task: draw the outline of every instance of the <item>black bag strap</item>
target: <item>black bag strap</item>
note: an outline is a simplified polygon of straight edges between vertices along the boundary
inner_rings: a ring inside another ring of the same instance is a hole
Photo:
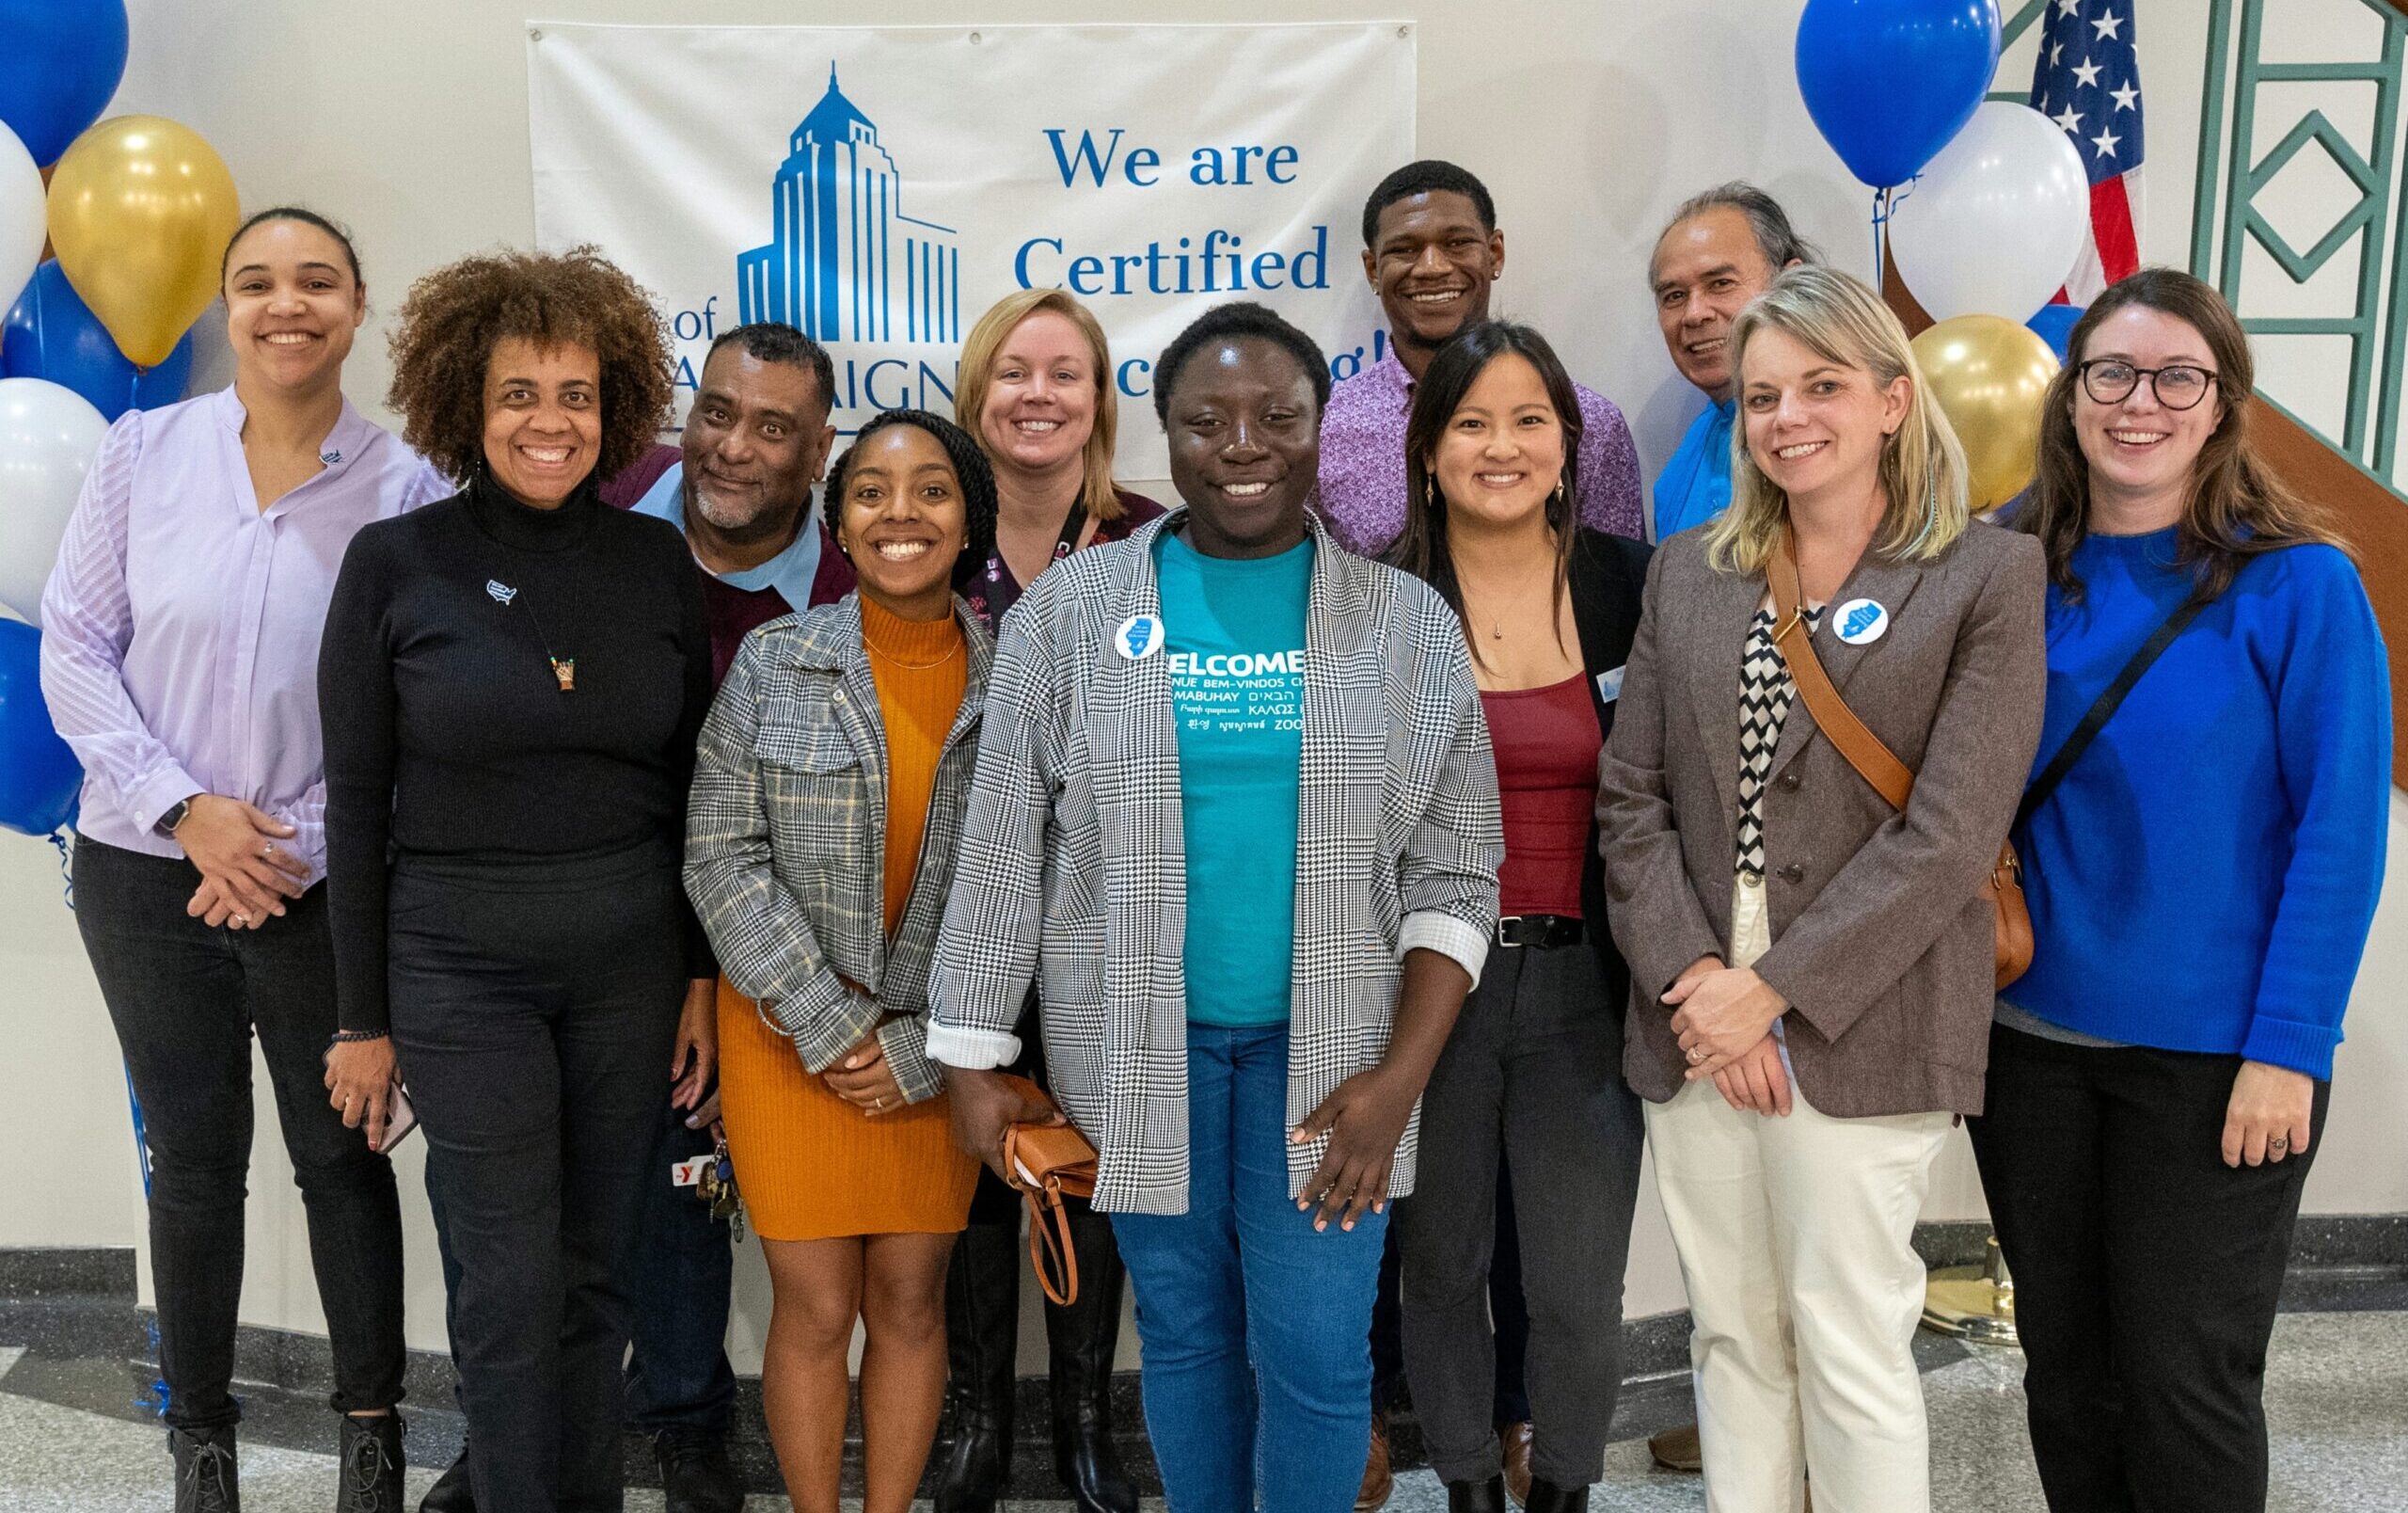
[[[2153,662],[2212,600],[2195,597],[2187,600],[2162,623],[2103,691],[2045,768],[2029,786],[2019,807],[2012,829],[2020,832],[2054,790]]]

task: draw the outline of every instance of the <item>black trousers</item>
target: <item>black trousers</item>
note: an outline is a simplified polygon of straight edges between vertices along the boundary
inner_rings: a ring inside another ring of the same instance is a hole
[[[253,1134],[251,1036],[256,1029],[306,1215],[312,1262],[332,1347],[335,1409],[345,1411],[388,1408],[402,1398],[404,1367],[402,1230],[392,1167],[327,1104],[323,1057],[337,1026],[332,949],[322,883],[254,932],[209,928],[184,912],[199,878],[189,863],[127,851],[78,836],[71,858],[77,921],[127,1062],[150,1152],[149,1224],[168,1425],[188,1430],[236,1423],[241,1410],[230,1393],[245,1246],[245,1201]]]
[[[2053,1513],[2259,1513],[2267,1504],[2268,1449],[2261,1398],[2266,1355],[2302,1187],[2321,1137],[2330,1085],[2317,1085],[2308,1153],[2254,1168],[2222,1163],[2221,1132],[2240,1058],[2131,1047],[2085,1048],[1994,1027],[1984,1116],[1967,1121],[1997,1233],[2014,1278],[2031,1436],[2043,1487]]]
[[[478,1506],[532,1513],[621,1506],[621,1368],[629,1327],[623,1250],[634,1234],[685,983],[675,855],[664,846],[610,856],[496,868],[403,858],[391,877],[389,970],[393,1025],[402,1068],[428,1136],[428,1185],[444,1242],[459,1271],[449,1307]]]
[[[1482,1481],[1500,1469],[1492,1409],[1499,1369],[1491,1343],[1492,1252],[1500,1155],[1523,1193],[1518,1252],[1529,1329],[1525,1377],[1533,1428],[1532,1475],[1557,1488],[1583,1488],[1599,1479],[1620,1383],[1623,1286],[1644,1138],[1641,1106],[1622,1077],[1623,1021],[1590,944],[1557,947],[1493,949],[1423,1093],[1419,1164],[1414,1193],[1396,1205],[1391,1226],[1402,1259],[1402,1344],[1414,1403],[1434,1472],[1446,1482]]]

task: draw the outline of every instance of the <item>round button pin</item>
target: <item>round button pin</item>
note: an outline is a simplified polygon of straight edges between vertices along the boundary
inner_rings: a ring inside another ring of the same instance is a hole
[[[1861,597],[1847,602],[1840,607],[1834,623],[1839,639],[1849,645],[1868,645],[1880,639],[1889,628],[1890,616],[1886,609],[1873,599]]]
[[[1115,647],[1124,659],[1136,660],[1149,656],[1161,648],[1164,636],[1164,623],[1158,615],[1139,614],[1127,619],[1114,635]]]

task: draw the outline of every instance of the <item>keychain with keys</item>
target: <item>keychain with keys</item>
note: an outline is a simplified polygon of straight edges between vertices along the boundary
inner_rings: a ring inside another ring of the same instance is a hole
[[[726,1141],[722,1139],[717,1142],[713,1156],[703,1168],[697,1183],[697,1195],[705,1203],[712,1218],[729,1220],[733,1239],[741,1242],[744,1231],[742,1206]]]

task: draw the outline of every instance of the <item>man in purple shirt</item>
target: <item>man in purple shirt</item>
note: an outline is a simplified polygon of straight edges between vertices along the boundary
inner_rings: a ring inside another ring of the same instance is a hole
[[[1402,531],[1407,505],[1403,441],[1414,387],[1442,344],[1465,325],[1488,318],[1492,285],[1503,270],[1505,249],[1490,194],[1476,177],[1453,164],[1425,159],[1394,171],[1374,189],[1365,206],[1363,267],[1381,302],[1389,335],[1390,348],[1374,364],[1336,386],[1322,421],[1318,502],[1322,517],[1343,546],[1364,555],[1383,554]],[[1578,518],[1587,526],[1637,539],[1643,534],[1641,482],[1636,452],[1624,417],[1610,401],[1576,383],[1582,432],[1576,466]]]

